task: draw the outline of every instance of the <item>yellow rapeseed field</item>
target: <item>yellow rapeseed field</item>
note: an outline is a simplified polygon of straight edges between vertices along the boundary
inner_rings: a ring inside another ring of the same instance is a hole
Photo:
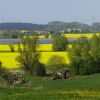
[[[52,44],[39,44],[38,51],[52,51]],[[0,51],[11,51],[10,48],[9,44],[0,44]],[[13,46],[15,51],[18,51],[18,44],[12,44],[12,46]],[[69,43],[68,48],[71,48],[73,46],[70,44]],[[22,48],[22,45],[21,46]]]
[[[2,62],[2,66],[5,68],[11,69],[14,68],[18,68],[19,66],[17,61],[16,60],[17,55],[18,57],[18,53],[13,53],[9,52],[5,53],[6,52],[2,53],[4,52],[0,53],[0,61]]]
[[[94,34],[94,33],[81,34],[78,34],[72,33],[70,34],[63,34],[66,38],[73,39],[75,39],[83,37],[92,38]],[[37,37],[40,39],[45,39],[45,35],[41,35],[39,36],[30,36],[30,38]],[[51,36],[51,35],[49,35],[48,37],[50,40]],[[96,33],[97,35],[100,34],[100,33]],[[25,39],[25,36],[24,37]]]
[[[93,34],[65,34],[64,36],[68,38],[79,38],[83,37],[92,38],[93,36]]]
[[[40,39],[45,39],[45,35],[41,35],[37,36],[30,36],[28,37],[33,38],[38,37]],[[48,37],[50,40],[51,36],[51,35],[49,35]],[[26,38],[26,36],[23,37]]]
[[[0,55],[0,61],[1,61],[3,66],[6,68],[19,68],[20,67],[17,61],[16,60],[17,55],[18,57],[18,52],[3,52],[6,51],[11,51],[10,48],[9,44],[3,44],[1,45],[0,46],[0,52],[1,50]],[[38,52],[39,51],[43,51],[39,53],[41,53],[40,63],[41,62],[45,64],[47,64],[48,61],[50,57],[52,57],[54,55],[62,56],[66,61],[66,63],[69,63],[69,60],[67,55],[68,55],[66,51],[64,52],[50,52],[53,51],[52,48],[52,44],[39,44]],[[68,34],[64,36],[71,38],[75,37],[73,38],[77,37],[78,38],[82,36],[84,37],[88,36],[86,37],[90,38],[94,35],[92,34]],[[13,44],[14,50],[17,51],[18,51],[18,44]],[[68,45],[69,48],[72,48],[72,45]],[[22,44],[21,47],[22,49]],[[99,34],[98,32],[97,34]]]
[[[18,52],[9,52],[7,51],[11,51],[10,48],[9,44],[1,44],[0,47],[0,52],[1,50],[0,55],[0,60],[2,63],[2,64],[4,67],[9,69],[10,68],[19,68],[20,67],[17,61],[16,60],[17,55],[18,57]],[[39,51],[43,51],[39,53],[41,54],[41,55],[40,62],[41,62],[45,64],[47,64],[48,61],[50,57],[54,56],[52,55],[57,55],[63,57],[66,61],[66,63],[70,63],[69,62],[67,55],[67,52],[51,52],[53,51],[52,48],[52,44],[40,44],[38,50]],[[12,44],[12,46],[13,46],[15,51],[18,51],[18,44]],[[73,45],[68,45],[69,48],[73,47],[71,46]],[[21,46],[22,48],[22,45]],[[6,51],[8,52],[5,52]]]
[[[0,61],[2,62],[2,66],[6,68],[10,69],[14,68],[12,69],[17,68],[19,68],[20,67],[18,61],[17,63],[16,58],[19,54],[16,52],[11,53],[13,52],[1,52],[0,55]],[[49,58],[53,56],[54,55],[62,56],[66,61],[66,63],[70,63],[69,62],[67,55],[67,52],[40,52],[41,55],[40,60],[41,63],[46,64],[48,63]]]

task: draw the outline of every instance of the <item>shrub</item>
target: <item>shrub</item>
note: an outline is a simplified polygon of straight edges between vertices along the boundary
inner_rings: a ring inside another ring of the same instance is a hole
[[[63,57],[54,55],[54,56],[51,57],[48,62],[47,65],[48,70],[52,73],[56,73],[57,71],[61,71],[65,66],[66,68],[65,59]]]
[[[45,66],[41,63],[39,62],[35,64],[34,67],[33,74],[36,76],[45,76],[46,74]]]

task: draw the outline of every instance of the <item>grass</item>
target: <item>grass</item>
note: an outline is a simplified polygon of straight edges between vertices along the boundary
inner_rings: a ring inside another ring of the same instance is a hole
[[[0,79],[0,100],[100,100],[100,74],[93,74],[95,75],[83,76],[73,76],[67,80],[54,80],[54,81],[49,78],[51,77],[45,77],[41,78],[37,77],[27,77],[28,83],[23,85],[11,86],[4,84],[4,80]]]

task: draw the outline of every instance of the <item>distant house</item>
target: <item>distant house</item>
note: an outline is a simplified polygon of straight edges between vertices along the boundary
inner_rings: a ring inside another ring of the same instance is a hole
[[[48,31],[35,31],[36,33],[41,34],[46,34],[51,32]]]
[[[66,30],[61,30],[58,32],[62,33],[66,33]]]

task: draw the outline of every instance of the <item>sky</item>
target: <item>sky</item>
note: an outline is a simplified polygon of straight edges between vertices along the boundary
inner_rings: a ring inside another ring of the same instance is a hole
[[[90,24],[93,22],[100,22],[100,0],[0,0],[0,22],[22,22],[38,24],[46,24],[50,21],[56,21],[73,22],[80,22]]]

